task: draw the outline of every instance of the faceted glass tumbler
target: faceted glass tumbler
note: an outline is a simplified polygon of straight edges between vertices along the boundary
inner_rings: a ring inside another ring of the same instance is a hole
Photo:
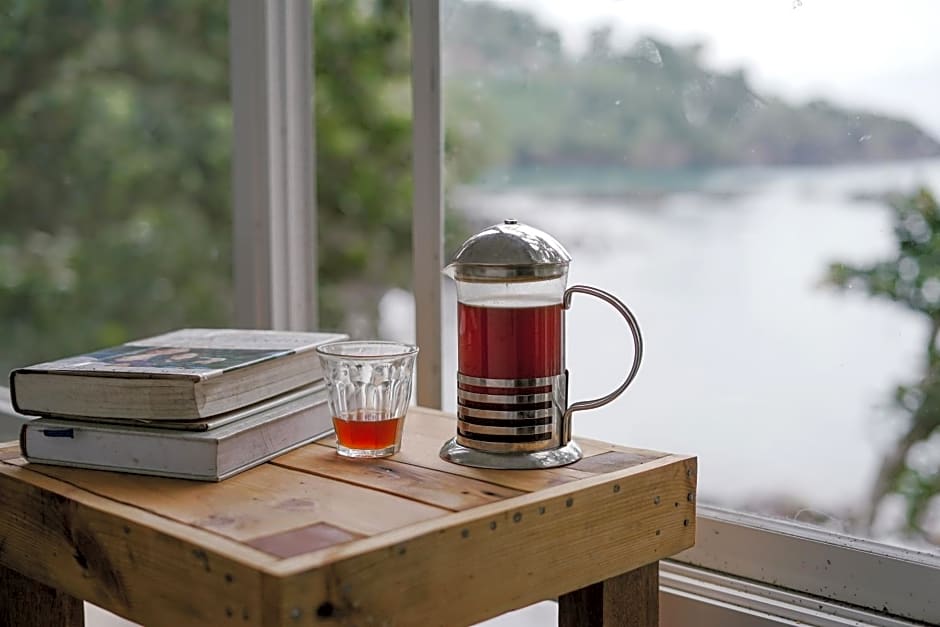
[[[419,349],[415,346],[396,342],[347,340],[321,345],[316,350],[323,366],[328,389],[328,399],[336,435],[338,453],[343,456],[357,458],[372,458],[392,455],[400,449],[404,418],[410,404],[416,357]]]

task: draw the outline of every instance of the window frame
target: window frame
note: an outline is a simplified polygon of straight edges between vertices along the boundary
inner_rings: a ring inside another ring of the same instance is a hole
[[[847,625],[870,625],[878,627],[903,627],[920,624],[872,610],[844,604],[830,600],[686,565],[672,560],[667,560],[660,563],[661,622],[665,625],[699,625],[703,627],[768,627],[782,624],[803,625],[808,624],[826,627],[841,627]]]
[[[700,504],[698,508],[696,546],[674,557],[675,562],[752,581],[777,589],[784,589],[911,620],[940,625],[940,556],[897,547],[784,520],[732,511]]]
[[[285,330],[311,330],[317,328],[317,235],[313,117],[312,16],[310,0],[229,0],[230,75],[233,135],[232,174],[234,291],[236,326]]]
[[[417,345],[421,348],[416,365],[416,400],[419,405],[436,409],[442,409],[442,364],[443,356],[442,333],[442,281],[444,226],[443,174],[443,152],[444,140],[441,84],[440,5],[438,0],[409,3],[412,38],[412,81],[413,192],[412,235],[413,290],[415,302],[415,335]]]

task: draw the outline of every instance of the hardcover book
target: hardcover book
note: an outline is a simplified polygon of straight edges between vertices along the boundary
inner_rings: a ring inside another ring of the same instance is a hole
[[[345,338],[342,334],[225,329],[185,329],[89,353],[17,369],[10,374],[12,403],[15,409],[22,414],[107,418],[126,420],[190,420],[208,417],[241,408],[321,379],[323,372],[314,350],[317,345]]]
[[[325,386],[317,384],[212,420],[202,421],[208,428],[201,430],[186,428],[132,424],[118,424],[46,417],[33,420],[23,426],[20,435],[20,445],[23,455],[29,462],[209,481],[219,481],[330,433],[332,428]]]

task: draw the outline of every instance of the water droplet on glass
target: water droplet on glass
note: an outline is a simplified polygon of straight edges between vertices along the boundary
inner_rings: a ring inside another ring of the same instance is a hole
[[[921,288],[921,294],[926,301],[932,305],[934,305],[940,302],[940,279],[932,277],[926,280]]]
[[[658,47],[653,41],[647,39],[637,44],[638,51],[642,57],[651,63],[658,66],[662,66],[663,64],[662,56]]]
[[[901,279],[906,282],[910,282],[917,278],[920,271],[919,265],[917,261],[910,257],[903,257],[900,261],[898,267],[898,272]]]

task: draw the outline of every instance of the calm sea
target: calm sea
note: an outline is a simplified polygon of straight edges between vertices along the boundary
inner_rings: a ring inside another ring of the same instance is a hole
[[[917,378],[927,327],[919,317],[897,305],[822,285],[829,264],[837,260],[861,264],[892,255],[893,237],[889,209],[873,195],[927,185],[940,192],[940,161],[807,169],[726,170],[698,176],[664,193],[628,194],[629,180],[618,190],[616,176],[577,180],[528,179],[523,184],[460,189],[454,200],[463,214],[482,225],[514,217],[554,234],[572,253],[570,282],[594,285],[616,294],[635,311],[644,332],[647,351],[639,377],[623,396],[608,407],[574,415],[574,433],[636,446],[699,455],[701,498],[718,504],[764,510],[805,509],[803,518],[844,516],[864,511],[878,464],[902,425],[890,402],[895,385]],[[567,363],[571,373],[571,401],[597,397],[618,386],[631,354],[629,335],[618,314],[601,302],[577,294],[568,317]],[[384,301],[384,334],[404,338],[413,336],[410,296],[393,291]],[[444,375],[446,408],[454,409],[455,341],[453,292],[448,292]]]

